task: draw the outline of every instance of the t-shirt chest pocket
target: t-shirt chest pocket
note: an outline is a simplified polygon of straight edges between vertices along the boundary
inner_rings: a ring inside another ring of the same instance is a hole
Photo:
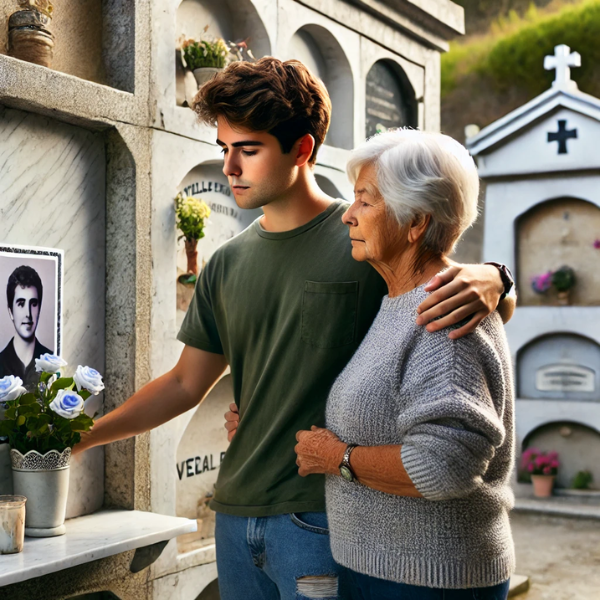
[[[302,306],[302,320],[301,335],[303,342],[318,348],[335,348],[353,344],[356,337],[356,328],[358,297],[358,282],[321,282],[305,281]]]

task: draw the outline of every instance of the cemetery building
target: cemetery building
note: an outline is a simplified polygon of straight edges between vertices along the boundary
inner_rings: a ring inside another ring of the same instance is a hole
[[[577,472],[588,471],[593,475],[592,488],[600,488],[600,295],[600,202],[600,100],[580,91],[570,75],[570,69],[580,65],[580,56],[565,46],[557,46],[554,56],[546,57],[545,67],[557,71],[551,89],[487,127],[466,141],[471,152],[477,159],[480,174],[486,184],[483,260],[501,261],[513,269],[519,293],[518,306],[506,329],[515,367],[517,454],[529,446],[559,452],[561,465],[556,486],[569,489]],[[565,267],[575,276],[575,282],[565,291],[557,287],[551,274]]]
[[[182,36],[200,38],[204,33],[246,43],[256,57],[271,56],[301,59],[326,83],[334,106],[331,127],[317,160],[316,174],[320,187],[332,196],[351,198],[352,191],[344,171],[349,150],[375,131],[400,125],[440,130],[440,56],[451,38],[464,32],[464,10],[448,0],[136,0],[60,0],[53,13],[54,56],[51,69],[6,55],[7,17],[20,8],[17,0],[0,0],[0,244],[63,249],[62,355],[71,365],[88,364],[104,374],[106,389],[96,407],[106,412],[120,405],[140,387],[174,367],[183,346],[175,338],[192,292],[177,280],[185,265],[185,254],[175,226],[174,200],[179,191],[205,200],[213,211],[199,248],[201,263],[222,243],[242,230],[258,215],[238,209],[229,190],[214,129],[198,124],[188,105],[197,88],[192,74],[183,67],[178,47]],[[87,452],[72,462],[66,536],[39,540],[26,539],[25,550],[9,565],[7,557],[0,557],[0,597],[19,600],[60,598],[188,600],[217,598],[213,516],[206,507],[227,445],[222,416],[232,399],[231,378],[226,373],[200,407],[145,435]],[[540,329],[520,337],[516,349],[541,339],[553,330],[577,344],[597,344],[599,332],[593,333],[593,307],[555,308],[550,322],[536,317]],[[567,154],[569,176],[584,179],[589,187],[572,217],[586,222],[587,207],[599,203],[587,165],[592,158],[588,152],[583,163]],[[12,491],[6,444],[0,444],[0,494]],[[564,93],[573,105],[585,105],[576,118],[594,120],[595,103]],[[583,125],[568,114],[567,129],[579,128],[580,138],[567,141],[569,151],[584,144]],[[489,257],[513,264],[505,238],[502,252],[490,241]],[[563,324],[569,311],[581,311],[585,333]],[[596,281],[581,286],[581,304],[594,297]],[[137,520],[111,516],[107,509],[136,510]],[[565,192],[558,192],[562,202],[573,193],[565,174]],[[595,405],[586,399],[576,405],[592,409]],[[535,364],[536,351],[522,354]],[[177,517],[179,521],[162,521],[157,515]]]

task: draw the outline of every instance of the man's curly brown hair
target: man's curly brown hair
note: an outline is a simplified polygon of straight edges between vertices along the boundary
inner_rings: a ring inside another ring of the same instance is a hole
[[[289,153],[297,140],[307,134],[312,134],[316,143],[309,163],[315,163],[318,149],[323,143],[330,124],[331,102],[324,84],[309,71],[306,66],[297,60],[281,61],[272,57],[265,57],[255,62],[234,62],[201,87],[192,106],[200,121],[215,126],[219,117],[223,117],[231,125],[255,131],[265,131],[277,138],[283,153]]]

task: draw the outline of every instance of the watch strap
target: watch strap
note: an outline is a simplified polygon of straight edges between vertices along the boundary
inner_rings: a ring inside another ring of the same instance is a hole
[[[499,270],[501,279],[504,286],[504,291],[500,298],[500,301],[504,300],[511,291],[514,286],[514,278],[509,268],[505,264],[489,261],[484,264],[495,266]]]

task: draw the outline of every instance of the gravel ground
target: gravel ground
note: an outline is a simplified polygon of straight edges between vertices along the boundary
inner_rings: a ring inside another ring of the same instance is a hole
[[[539,515],[513,513],[511,517],[517,557],[517,573],[530,576],[531,586],[528,592],[517,596],[518,600],[600,600],[600,521],[566,518],[550,517]]]

